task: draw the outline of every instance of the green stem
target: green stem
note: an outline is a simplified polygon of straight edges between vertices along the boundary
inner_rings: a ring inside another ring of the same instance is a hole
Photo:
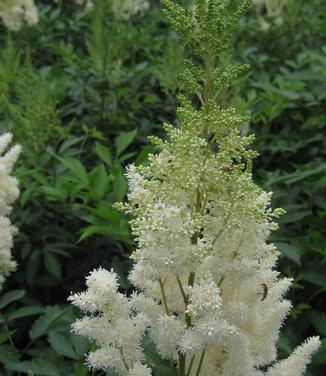
[[[208,114],[208,107],[209,99],[211,96],[211,79],[212,61],[212,57],[210,53],[209,53],[204,63],[205,65],[205,80],[203,96],[200,96],[202,105],[206,115]],[[186,355],[179,352],[179,376],[186,376],[185,370],[186,362]],[[203,200],[202,193],[199,189],[197,189],[196,196],[196,205],[195,209],[196,213],[201,213],[203,209],[202,204]],[[177,277],[177,282],[184,300],[186,308],[188,304],[188,299],[184,291],[181,281],[179,277]],[[188,279],[188,286],[193,286],[195,281],[195,272],[190,272]],[[191,316],[185,312],[185,320],[187,327],[191,327]],[[208,124],[206,120],[204,126],[203,134],[206,139],[208,138]],[[197,233],[192,236],[191,243],[193,244],[197,244],[199,234]],[[198,375],[204,358],[204,354],[202,354],[197,372]],[[190,364],[187,374],[188,376],[190,372],[194,361],[192,357]]]
[[[5,329],[8,334],[8,339],[11,346],[15,351],[16,349],[16,348],[13,341],[12,336],[11,336],[9,328],[6,322],[3,322],[3,325]]]
[[[183,288],[181,281],[179,277],[179,276],[176,277],[178,285],[184,301],[184,302],[187,307],[188,301],[188,299]]]
[[[159,281],[160,289],[161,293],[164,306],[166,314],[169,315],[169,310],[168,308],[166,296],[164,288],[164,284],[161,279],[160,277]]]
[[[186,359],[186,355],[181,353],[179,353],[179,376],[185,376],[185,371]]]
[[[206,349],[204,349],[201,355],[201,356],[197,370],[196,375],[197,376],[199,376],[202,366],[206,351]]]
[[[122,347],[119,349],[121,355],[122,361],[127,371],[129,371],[129,368],[127,363],[124,357],[124,355]]]
[[[195,355],[193,355],[191,359],[187,373],[187,375],[185,376],[190,376],[190,373],[192,369],[194,363]]]

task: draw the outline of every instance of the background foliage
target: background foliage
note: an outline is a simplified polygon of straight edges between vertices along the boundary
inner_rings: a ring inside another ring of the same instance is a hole
[[[152,1],[150,11],[142,17],[136,15],[127,21],[115,18],[108,0],[97,0],[92,11],[85,12],[73,2],[64,2],[60,5],[45,0],[38,2],[39,23],[11,33],[0,23],[0,133],[10,130],[25,151],[15,172],[21,183],[21,195],[13,214],[13,221],[20,228],[15,243],[14,256],[20,266],[8,280],[0,298],[0,375],[14,375],[33,374],[42,376],[91,375],[84,364],[84,355],[91,345],[84,339],[68,332],[76,314],[66,301],[70,291],[82,290],[85,275],[95,267],[113,268],[120,276],[122,288],[129,290],[129,284],[125,276],[130,267],[128,256],[134,245],[126,218],[111,207],[114,202],[124,199],[127,187],[123,169],[129,162],[146,163],[147,154],[153,151],[145,138],[150,134],[160,134],[162,121],[173,121],[177,104],[175,96],[181,88],[178,81],[186,51],[180,49],[177,36],[168,28],[156,1]],[[279,267],[282,273],[295,279],[291,293],[293,309],[279,343],[281,355],[285,356],[306,337],[317,333],[324,338],[326,334],[326,315],[322,310],[322,301],[326,289],[325,266],[325,175],[326,71],[326,3],[322,0],[287,0],[275,15],[271,1],[266,0],[266,7],[253,8],[241,23],[231,56],[241,63],[251,63],[252,70],[220,101],[232,104],[244,112],[251,110],[253,119],[247,131],[256,133],[256,148],[261,156],[256,160],[255,173],[257,180],[265,189],[274,191],[274,206],[286,208],[287,213],[280,221],[280,230],[272,237],[283,255]],[[309,375],[321,376],[326,360],[326,341],[309,368]],[[157,375],[164,375],[164,364],[148,342],[147,357],[156,367]]]

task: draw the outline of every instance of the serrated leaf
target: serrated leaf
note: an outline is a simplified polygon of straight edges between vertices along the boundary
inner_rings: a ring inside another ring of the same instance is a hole
[[[144,352],[147,365],[148,364],[156,370],[155,374],[167,376],[177,376],[177,371],[175,368],[171,368],[168,361],[164,360],[160,355],[156,349],[155,345],[152,340],[148,335],[146,335],[143,340],[142,345]]]
[[[72,334],[71,332],[70,336],[77,359],[82,359],[85,357],[85,353],[89,352],[90,350],[90,345],[91,347],[90,341],[86,338],[82,336],[76,334]]]
[[[30,331],[29,332],[31,340],[34,340],[48,333],[62,317],[66,314],[67,310],[57,307],[52,307],[48,308],[46,313],[44,314],[34,322]]]
[[[54,351],[55,351],[60,355],[70,358],[75,359],[77,359],[74,349],[70,340],[69,335],[65,334],[57,333],[53,332],[49,334],[48,339],[49,342]]]
[[[26,373],[31,372],[39,376],[60,376],[60,370],[54,364],[47,360],[41,359],[34,359],[31,361],[25,361],[17,363],[6,363],[6,368],[13,371],[24,372]]]
[[[8,344],[2,344],[4,345],[0,345],[0,362],[2,362],[4,364],[12,363],[16,363],[19,362],[20,356],[19,352],[18,351],[14,349]]]

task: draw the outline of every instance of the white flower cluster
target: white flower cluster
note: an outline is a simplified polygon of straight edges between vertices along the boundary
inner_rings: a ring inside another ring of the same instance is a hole
[[[11,30],[19,30],[25,21],[29,25],[35,25],[38,21],[38,12],[33,0],[0,0],[0,16],[7,27]]]
[[[137,15],[137,14],[142,15],[147,12],[150,6],[149,0],[106,0],[111,4],[113,12],[117,18],[126,21],[132,16]],[[92,0],[75,0],[75,3],[79,5],[84,7],[84,9],[91,9],[93,6]],[[59,0],[54,0],[55,2],[59,2]]]
[[[266,19],[266,17],[260,17],[261,30],[268,31],[271,27],[273,23],[276,25],[281,25],[283,22],[282,11],[283,13],[284,9],[289,2],[289,0],[253,0],[253,5],[261,15],[264,11],[269,19]]]
[[[178,363],[182,354],[189,376],[196,375],[199,367],[201,376],[241,376],[256,375],[279,376],[283,375],[302,376],[311,355],[319,347],[319,338],[312,338],[295,351],[291,357],[274,365],[264,372],[260,369],[276,361],[276,345],[280,328],[292,304],[283,298],[290,284],[291,280],[279,278],[274,268],[279,254],[273,245],[266,242],[270,232],[278,227],[272,220],[282,214],[282,210],[269,208],[272,193],[265,193],[253,183],[251,172],[247,168],[254,154],[246,148],[252,137],[241,137],[238,131],[234,130],[217,138],[218,153],[211,151],[211,142],[202,137],[202,122],[184,120],[197,118],[190,108],[183,108],[180,127],[165,126],[170,141],[152,140],[161,150],[160,154],[150,156],[148,166],[129,166],[127,174],[129,182],[129,203],[116,205],[135,217],[130,223],[139,247],[133,254],[135,264],[129,278],[140,291],[128,299],[117,292],[116,274],[101,269],[92,273],[87,282],[88,290],[71,298],[74,304],[90,314],[74,325],[76,331],[96,341],[100,349],[88,356],[91,367],[113,368],[125,376],[136,365],[140,367],[143,357],[140,347],[142,333],[148,331],[162,357]],[[207,133],[214,131],[215,121],[212,117]],[[140,375],[149,375],[149,370],[143,367]]]
[[[87,278],[88,291],[82,293],[73,295],[69,298],[77,307],[90,314],[74,324],[74,329],[76,332],[84,335],[95,341],[100,348],[96,351],[89,354],[88,358],[88,362],[91,367],[102,369],[110,367],[116,370],[122,375],[136,376],[141,375],[150,375],[149,369],[141,363],[143,359],[140,343],[147,326],[147,318],[142,314],[133,314],[132,302],[116,290],[118,290],[117,276],[113,273],[100,268],[92,272]]]
[[[149,1],[147,0],[112,0],[112,7],[114,14],[115,12],[116,17],[120,18],[123,20],[127,20],[132,16],[137,14],[142,15],[147,12],[150,6]]]
[[[75,0],[75,3],[82,6],[85,6],[86,8],[91,7],[92,3],[91,0]]]
[[[5,152],[12,139],[12,134],[5,134],[0,137],[0,290],[4,280],[8,273],[14,269],[16,264],[11,258],[10,252],[13,241],[13,236],[15,232],[15,227],[10,222],[8,216],[11,210],[11,205],[18,196],[19,192],[17,185],[17,180],[13,177],[10,176],[11,172],[20,152],[20,146],[13,146],[9,151]]]
[[[266,11],[268,16],[278,16],[281,14],[282,10],[287,4],[290,0],[253,0],[252,2],[255,7],[261,12],[264,7]]]

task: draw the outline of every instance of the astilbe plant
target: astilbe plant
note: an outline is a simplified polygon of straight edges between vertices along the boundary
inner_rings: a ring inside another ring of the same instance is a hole
[[[12,204],[18,196],[19,192],[16,178],[10,176],[14,165],[20,153],[20,147],[16,145],[6,152],[6,150],[12,139],[12,135],[8,133],[0,136],[0,291],[6,276],[17,266],[11,257],[11,249],[13,241],[13,236],[15,232],[15,228],[11,223],[8,217],[12,208]]]
[[[160,355],[170,361],[171,374],[177,370],[179,376],[259,376],[298,376],[303,374],[312,354],[319,347],[319,339],[315,337],[309,339],[287,359],[276,362],[277,353],[276,344],[281,326],[292,305],[283,298],[291,283],[289,279],[280,277],[274,268],[280,253],[267,240],[271,231],[278,229],[274,220],[284,211],[270,208],[271,195],[255,185],[252,178],[252,160],[257,154],[248,148],[254,136],[241,136],[241,127],[249,121],[248,116],[240,115],[232,108],[221,108],[217,103],[220,96],[247,67],[230,65],[223,68],[223,57],[228,48],[234,28],[251,2],[245,0],[239,8],[232,11],[230,0],[197,0],[191,8],[185,9],[169,0],[162,0],[165,14],[193,52],[193,61],[187,61],[187,68],[182,76],[189,95],[180,97],[181,105],[178,111],[178,126],[164,125],[168,138],[167,142],[152,136],[151,141],[161,152],[150,156],[148,166],[129,165],[127,173],[129,184],[128,203],[116,206],[134,217],[130,222],[138,247],[131,257],[135,262],[129,278],[137,289],[129,298],[118,291],[117,274],[100,268],[94,271],[87,277],[87,291],[70,296],[72,303],[86,313],[85,317],[74,323],[74,330],[95,342],[98,349],[88,355],[88,365],[96,369],[113,369],[121,375],[142,376],[161,373],[145,363],[142,342],[145,333],[150,335]]]

